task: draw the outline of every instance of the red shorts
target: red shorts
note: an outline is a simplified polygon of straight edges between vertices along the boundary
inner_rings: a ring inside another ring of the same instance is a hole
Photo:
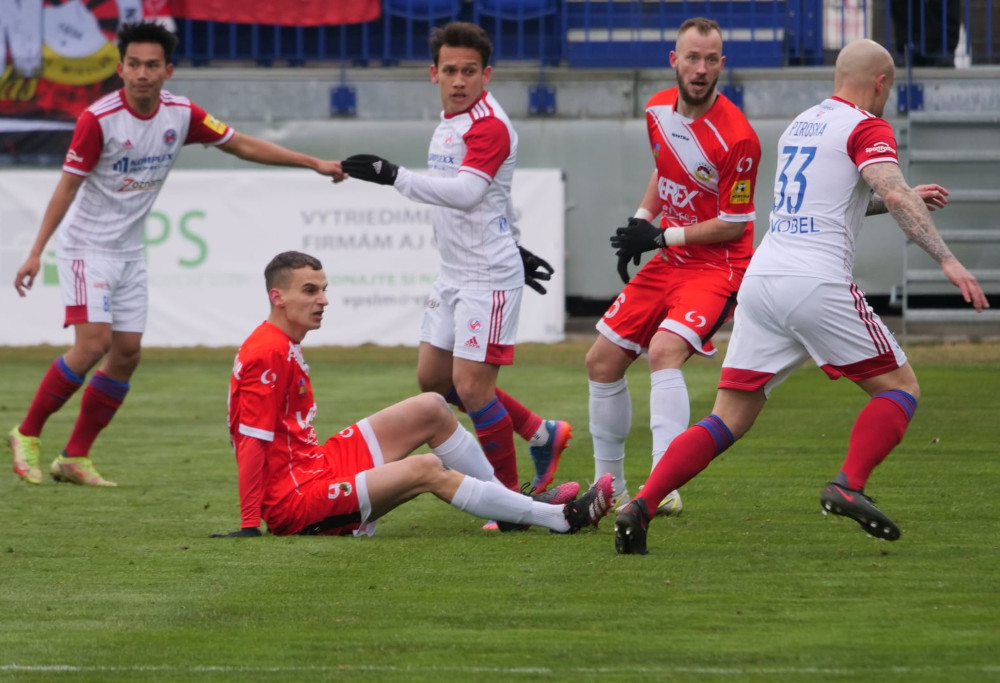
[[[598,323],[597,328],[603,335],[626,351],[633,358],[639,355],[659,329],[670,331],[685,339],[694,352],[709,356],[716,354],[710,339],[733,314],[736,303],[736,294],[743,277],[744,270],[726,265],[715,267],[706,265],[694,267],[672,265],[658,254],[641,268],[625,287]]]
[[[299,534],[312,535],[350,535],[361,527],[370,509],[364,478],[357,475],[381,463],[381,456],[366,420],[349,427],[327,440],[321,447],[326,455],[328,472],[302,485],[279,506],[271,509],[266,518],[270,530],[277,535]],[[377,456],[373,455],[369,440],[374,443]]]

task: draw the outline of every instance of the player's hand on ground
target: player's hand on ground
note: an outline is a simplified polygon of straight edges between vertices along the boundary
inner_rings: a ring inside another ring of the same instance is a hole
[[[32,287],[35,279],[40,269],[40,258],[30,255],[23,265],[18,270],[14,281],[14,285],[20,297],[25,297],[27,293]]]
[[[209,538],[225,538],[248,537],[258,537],[262,535],[260,529],[257,527],[244,527],[239,530],[223,534],[212,534]]]
[[[518,248],[522,259],[524,270],[525,284],[544,296],[548,292],[543,285],[538,282],[540,280],[545,281],[549,281],[554,271],[552,267],[547,261],[518,245]]]
[[[934,211],[938,208],[943,208],[947,205],[949,192],[942,186],[935,184],[916,185],[913,189],[920,197],[929,211]]]
[[[394,185],[398,170],[398,166],[378,156],[369,154],[357,154],[342,160],[341,165],[343,171],[353,178],[385,185]]]
[[[971,304],[978,313],[990,307],[988,300],[976,278],[956,259],[952,257],[941,261],[942,271],[950,282],[959,288],[965,301]]]
[[[633,217],[628,219],[627,225],[616,229],[616,233],[610,239],[612,248],[618,249],[615,253],[618,258],[618,272],[623,282],[627,283],[630,277],[628,273],[628,261],[632,261],[634,265],[639,266],[641,254],[664,246],[663,231],[643,219]]]

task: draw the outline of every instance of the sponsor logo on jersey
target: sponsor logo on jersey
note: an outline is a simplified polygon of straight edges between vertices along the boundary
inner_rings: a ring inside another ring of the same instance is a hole
[[[78,163],[82,163],[84,160],[84,158],[77,154],[73,148],[70,148],[67,153],[65,159],[65,163],[69,163],[73,162]]]
[[[730,194],[730,203],[735,205],[738,204],[748,204],[751,200],[750,181],[746,179],[735,181],[732,187]]]
[[[684,317],[687,322],[698,328],[705,326],[707,321],[705,317],[693,310],[687,312]]]
[[[118,192],[132,192],[158,190],[163,184],[163,179],[145,180],[139,180],[129,177],[122,180],[122,185],[119,187]]]
[[[482,321],[477,318],[470,318],[467,324],[469,330],[474,333],[480,331],[482,328]]]
[[[129,141],[128,138],[121,146],[121,150],[125,151],[129,150],[133,150],[134,146],[130,139]]]
[[[866,148],[865,151],[867,153],[878,153],[880,154],[890,152],[895,152],[895,148],[887,142],[881,141],[876,143],[871,147]]]
[[[222,122],[210,114],[206,114],[203,123],[206,127],[220,135],[221,135],[225,132],[227,127],[225,123]]]
[[[479,349],[480,347],[476,338],[475,337],[471,337],[462,345],[466,348]]]
[[[340,482],[338,483],[330,484],[328,488],[328,498],[332,500],[338,498],[342,494],[346,497],[350,496],[353,491],[353,487],[351,483],[347,482]]]
[[[659,197],[675,209],[681,209],[685,207],[693,208],[692,201],[699,194],[699,190],[689,191],[686,186],[663,177],[659,177],[658,184]]]
[[[277,375],[274,371],[270,369],[266,369],[262,374],[260,380],[262,384],[267,385],[271,384],[277,379]]]
[[[695,171],[695,177],[704,182],[710,182],[712,179],[712,169],[705,164],[699,164]]]
[[[171,128],[164,132],[163,139],[164,143],[168,146],[175,144],[177,140],[177,134],[176,130]]]

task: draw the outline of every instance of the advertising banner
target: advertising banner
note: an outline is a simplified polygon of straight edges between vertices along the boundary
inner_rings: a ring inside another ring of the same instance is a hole
[[[269,312],[262,271],[271,257],[284,250],[300,250],[320,258],[329,281],[328,303],[322,328],[305,339],[311,345],[417,345],[425,299],[438,272],[439,257],[433,241],[429,207],[404,198],[392,188],[351,180],[336,185],[310,171],[290,170],[173,170],[146,222],[145,237],[150,286],[148,323],[144,343],[150,346],[236,346]],[[33,288],[23,300],[13,288],[15,274],[33,244],[44,210],[60,175],[58,171],[0,171],[0,345],[70,344],[73,330],[61,328],[64,314],[55,259],[56,235],[50,241]],[[518,342],[555,342],[564,339],[564,186],[560,170],[524,170],[515,172],[513,194],[523,246],[551,262],[556,270],[545,297],[526,287],[522,299]]]

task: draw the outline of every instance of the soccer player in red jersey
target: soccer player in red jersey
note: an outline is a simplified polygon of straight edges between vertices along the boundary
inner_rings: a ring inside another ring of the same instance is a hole
[[[844,47],[836,60],[833,96],[800,114],[779,138],[774,200],[767,232],[745,275],[713,412],[672,441],[639,494],[618,516],[615,527],[617,552],[624,554],[645,554],[650,512],[668,492],[688,482],[750,429],[772,390],[809,358],[833,380],[845,375],[871,397],[855,420],[841,471],[823,488],[820,498],[823,511],[854,519],[870,535],[894,542],[902,532],[863,492],[870,475],[902,439],[917,406],[920,392],[915,373],[889,330],[871,308],[851,276],[857,240],[865,215],[889,212],[905,235],[935,260],[946,277],[979,312],[990,305],[975,277],[956,259],[938,233],[929,212],[947,204],[947,192],[937,184],[909,188],[898,165],[896,141],[892,127],[881,117],[896,73],[889,51],[871,40],[857,40]]]
[[[115,486],[97,472],[89,456],[91,446],[125,399],[133,372],[138,365],[147,312],[147,278],[142,226],[183,145],[199,143],[213,146],[242,159],[270,165],[305,167],[338,181],[345,178],[338,161],[324,161],[235,131],[184,97],[171,94],[162,88],[173,73],[172,55],[178,39],[158,23],[125,24],[118,32],[121,61],[117,67],[124,87],[99,99],[79,117],[59,182],[46,209],[35,243],[14,279],[14,287],[23,298],[37,277],[44,248],[58,228],[58,268],[65,308],[65,326],[74,326],[74,346],[54,361],[40,385],[23,421],[7,434],[15,472],[28,483],[41,484],[40,437],[45,422],[83,385],[87,373],[100,362],[83,393],[79,415],[66,447],[49,467],[55,480],[87,485]]]
[[[229,429],[237,460],[241,517],[241,530],[219,536],[259,536],[262,518],[274,534],[360,535],[374,533],[374,522],[392,509],[427,491],[465,512],[514,524],[539,525],[561,533],[571,533],[588,524],[595,525],[610,508],[612,484],[609,474],[577,500],[578,483],[565,483],[534,498],[509,490],[498,481],[477,440],[461,426],[441,394],[428,392],[409,398],[362,419],[321,444],[312,425],[317,410],[301,342],[309,331],[320,328],[326,304],[327,279],[317,258],[298,252],[285,252],[274,257],[264,271],[271,312],[239,348],[232,371],[228,407]],[[410,454],[425,443],[433,453]]]
[[[752,252],[754,209],[753,199],[761,148],[756,134],[741,111],[716,89],[725,61],[721,30],[715,21],[697,17],[682,23],[670,61],[676,72],[677,86],[654,94],[645,109],[654,166],[641,203],[627,227],[618,230],[611,243],[618,248],[619,272],[626,285],[596,326],[599,333],[586,358],[589,383],[589,410],[596,476],[612,473],[619,507],[629,500],[624,469],[625,442],[631,426],[631,401],[625,376],[627,369],[646,348],[651,373],[650,426],[653,437],[653,466],[673,438],[687,428],[691,409],[681,366],[694,354],[713,356],[712,336],[733,313],[736,294]],[[657,253],[629,280],[627,268],[630,259],[638,265],[641,252],[657,248]],[[676,514],[682,507],[677,491],[663,501],[660,514]],[[659,228],[648,222],[659,217]]]

